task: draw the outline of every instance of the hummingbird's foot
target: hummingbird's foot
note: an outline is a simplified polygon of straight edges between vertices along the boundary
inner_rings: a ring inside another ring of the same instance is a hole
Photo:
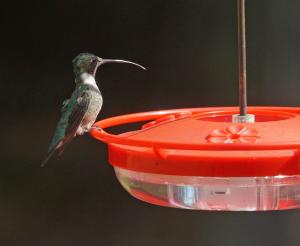
[[[103,129],[97,126],[95,126],[93,125],[90,129],[90,131],[93,129],[100,131],[104,130]]]

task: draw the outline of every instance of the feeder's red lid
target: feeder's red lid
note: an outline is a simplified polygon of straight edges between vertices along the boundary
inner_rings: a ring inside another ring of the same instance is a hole
[[[256,122],[241,124],[232,123],[232,115],[238,113],[238,108],[231,107],[223,108],[204,108],[182,109],[141,113],[119,116],[100,121],[94,124],[102,130],[92,129],[91,133],[94,137],[107,143],[109,147],[109,160],[112,165],[131,170],[142,172],[189,176],[231,177],[293,175],[300,174],[300,161],[299,157],[300,141],[300,108],[276,107],[249,107],[249,113],[256,115]],[[138,130],[117,135],[109,134],[103,130],[108,127],[131,123],[136,122],[147,122]]]

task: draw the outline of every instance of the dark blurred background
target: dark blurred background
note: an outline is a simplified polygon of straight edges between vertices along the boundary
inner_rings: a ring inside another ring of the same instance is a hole
[[[300,211],[268,212],[210,212],[179,210],[148,205],[130,197],[119,185],[107,160],[106,146],[87,135],[77,139],[69,146],[61,158],[52,160],[44,169],[40,167],[60,113],[59,109],[63,100],[69,96],[74,88],[71,60],[80,52],[88,51],[105,58],[129,59],[148,67],[146,73],[132,66],[112,64],[101,67],[96,77],[104,97],[104,105],[99,119],[126,113],[170,108],[227,105],[236,105],[238,101],[236,0],[161,0],[33,1],[6,1],[1,4],[1,52],[0,67],[1,111],[0,216],[0,245],[19,246],[86,246],[107,245],[111,246],[164,245],[241,245],[245,246],[262,245],[300,245]],[[300,0],[248,0],[247,4],[249,105],[275,105],[300,106]]]

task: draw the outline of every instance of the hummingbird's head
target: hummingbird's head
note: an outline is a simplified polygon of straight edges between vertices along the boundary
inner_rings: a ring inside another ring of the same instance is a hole
[[[84,73],[87,73],[95,77],[97,69],[100,65],[107,63],[125,63],[132,64],[141,68],[145,70],[146,69],[142,66],[138,64],[128,61],[124,60],[112,59],[103,59],[90,53],[81,53],[75,57],[72,62],[73,64],[73,70],[75,74],[76,78],[77,77]]]
[[[72,62],[73,64],[73,70],[75,74],[76,77],[84,73],[87,73],[91,75],[95,76],[97,69],[101,63],[101,61],[102,59],[92,54],[88,53],[81,53],[75,57]]]

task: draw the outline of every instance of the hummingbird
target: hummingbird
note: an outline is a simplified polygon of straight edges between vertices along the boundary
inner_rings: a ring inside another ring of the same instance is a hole
[[[63,102],[61,110],[61,117],[58,123],[47,153],[46,157],[40,166],[44,166],[53,155],[56,154],[60,155],[64,150],[67,144],[69,144],[74,137],[89,132],[93,125],[101,109],[103,102],[103,98],[95,80],[96,72],[99,66],[108,63],[128,63],[139,67],[145,70],[144,67],[136,63],[130,61],[115,59],[103,59],[90,53],[79,53],[72,61],[75,78],[75,89],[70,98],[64,101]]]

